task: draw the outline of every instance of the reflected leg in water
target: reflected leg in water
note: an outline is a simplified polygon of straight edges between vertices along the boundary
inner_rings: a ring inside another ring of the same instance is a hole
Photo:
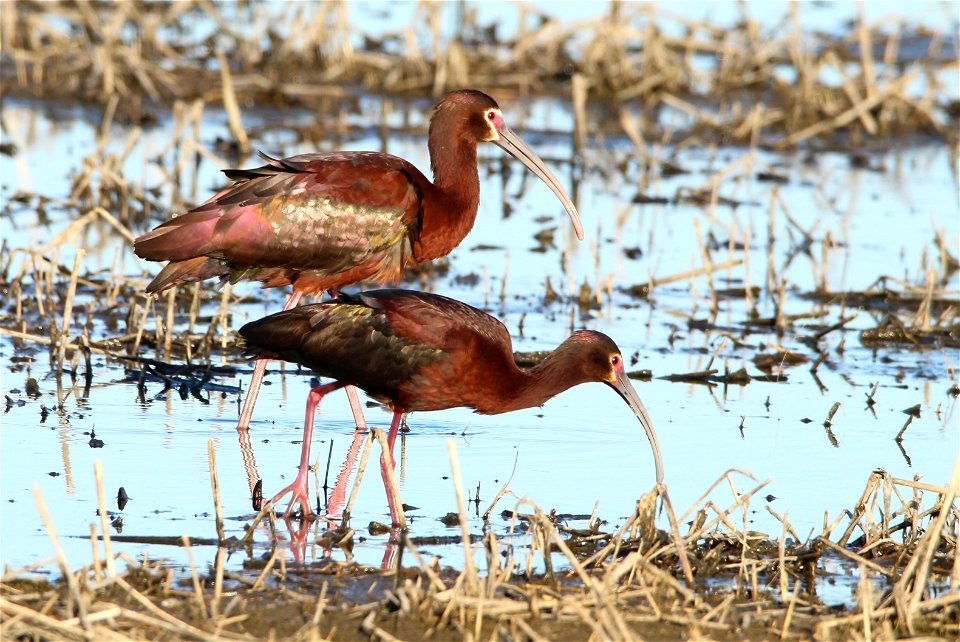
[[[305,557],[306,547],[311,528],[314,523],[314,520],[292,520],[288,518],[284,520],[286,524],[290,538],[290,549],[294,559],[297,564],[303,564]]]
[[[258,473],[254,450],[252,444],[249,430],[238,431],[238,440],[241,453],[248,482],[248,487],[253,500],[253,509],[259,511],[262,507],[262,490],[257,492],[261,480]]]
[[[391,530],[389,539],[385,547],[384,555],[381,561],[381,570],[386,571],[394,570],[399,563],[399,558],[397,554],[399,549],[398,543],[399,539],[402,535],[402,529],[394,526]]]
[[[354,433],[353,440],[346,456],[340,468],[335,484],[327,502],[326,512],[328,517],[334,519],[339,519],[343,517],[343,512],[346,505],[347,496],[346,492],[350,477],[354,470],[360,450],[362,444],[367,435],[367,431],[358,429]]]

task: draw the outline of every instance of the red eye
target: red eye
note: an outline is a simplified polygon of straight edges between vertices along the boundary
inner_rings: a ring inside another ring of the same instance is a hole
[[[492,111],[489,111],[487,115],[488,120],[493,121],[496,119],[496,112]]]
[[[613,366],[617,366],[620,362],[620,358],[618,356],[614,355],[615,356],[612,356],[610,361]]]

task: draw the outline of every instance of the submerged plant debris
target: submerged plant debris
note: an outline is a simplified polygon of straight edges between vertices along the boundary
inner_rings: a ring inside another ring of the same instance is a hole
[[[706,390],[777,390],[803,381],[825,393],[817,368],[849,374],[857,364],[837,363],[854,342],[883,365],[904,354],[914,361],[881,382],[855,383],[870,413],[886,388],[927,380],[948,401],[931,405],[949,428],[959,390],[960,304],[957,242],[934,221],[917,265],[874,265],[875,282],[860,289],[837,288],[846,212],[818,191],[814,199],[827,213],[812,222],[783,196],[798,172],[763,162],[761,152],[795,151],[800,166],[816,166],[821,152],[840,153],[858,172],[887,173],[883,152],[896,145],[943,145],[956,167],[960,106],[942,79],[958,67],[957,37],[896,23],[855,22],[844,35],[805,30],[794,12],[772,30],[745,15],[733,29],[687,20],[645,3],[611,3],[605,15],[569,25],[519,4],[516,34],[479,20],[471,3],[419,3],[415,23],[364,36],[358,46],[345,3],[43,2],[0,2],[0,79],[5,97],[56,114],[78,111],[98,128],[60,193],[25,185],[4,186],[1,216],[6,231],[35,218],[43,239],[0,247],[1,329],[6,380],[5,413],[36,412],[38,426],[78,424],[98,386],[129,385],[141,406],[181,399],[212,406],[240,396],[237,380],[247,374],[236,334],[238,309],[266,301],[264,292],[198,284],[147,297],[145,272],[124,262],[133,239],[160,219],[195,204],[218,186],[201,182],[200,165],[237,166],[258,146],[334,149],[361,137],[422,139],[432,97],[465,85],[513,97],[547,96],[570,110],[571,132],[544,127],[535,135],[568,143],[570,156],[551,160],[570,169],[576,194],[585,181],[600,181],[631,207],[693,207],[696,245],[675,250],[695,257],[689,268],[666,274],[653,265],[617,281],[601,267],[601,249],[625,229],[597,230],[594,276],[564,284],[546,277],[539,292],[512,293],[508,265],[482,274],[444,259],[408,272],[406,286],[433,289],[442,283],[482,290],[491,310],[519,299],[570,328],[613,307],[660,310],[672,328],[660,352],[689,353],[690,369],[667,368],[632,355],[633,377]],[[349,505],[343,519],[305,524],[277,521],[270,506],[245,524],[246,538],[225,537],[219,494],[214,492],[218,531],[194,538],[122,534],[124,505],[139,499],[119,486],[116,512],[107,509],[101,484],[89,564],[71,568],[39,491],[36,500],[60,575],[49,577],[50,558],[3,571],[0,594],[3,639],[690,639],[960,638],[959,463],[948,483],[898,478],[880,469],[868,476],[862,495],[815,533],[797,532],[758,483],[741,471],[729,471],[679,516],[664,485],[639,499],[633,514],[615,529],[595,515],[560,515],[523,499],[509,507],[508,482],[489,506],[482,531],[435,537],[350,524]],[[574,251],[551,217],[543,216],[528,250],[566,262]],[[187,567],[111,551],[111,542],[176,546],[192,561]],[[797,418],[837,448],[844,403]],[[453,566],[426,551],[440,545],[484,553],[485,567]],[[376,535],[388,539],[380,568],[353,560],[354,545]],[[147,131],[169,129],[165,150],[142,162],[134,152]],[[922,412],[919,404],[900,413],[889,438],[911,462],[902,438]],[[618,257],[632,263],[647,261],[655,237],[631,238]],[[118,431],[101,424],[83,434],[84,447],[108,450]],[[504,175],[503,218],[509,218],[519,197],[506,188],[509,169],[497,159],[480,170]],[[230,136],[211,140],[200,126],[221,109]],[[855,587],[844,604],[823,596],[825,587],[854,578]],[[765,535],[749,527],[756,512],[770,514],[783,530]],[[747,208],[766,208],[765,230],[737,218]],[[468,522],[464,510],[428,516],[455,529]],[[683,153],[711,149],[705,176]],[[198,567],[191,556],[201,547],[216,549],[216,563]],[[129,166],[143,162],[163,178],[132,179]],[[518,364],[533,366],[544,352],[517,352]],[[25,152],[4,138],[0,153],[18,159]],[[497,502],[507,532],[488,527]],[[502,245],[475,245],[471,251],[501,256]],[[750,283],[749,265],[765,265],[764,279]],[[444,32],[445,12],[456,12],[455,34]],[[244,560],[240,571],[227,569],[230,555]],[[372,96],[380,115],[360,108]],[[243,125],[248,113],[268,114]]]

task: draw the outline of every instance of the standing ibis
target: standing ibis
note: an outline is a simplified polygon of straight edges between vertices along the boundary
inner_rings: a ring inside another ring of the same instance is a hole
[[[462,89],[441,97],[430,118],[428,147],[434,180],[430,182],[412,163],[390,154],[373,152],[340,152],[305,154],[279,160],[260,153],[267,164],[257,169],[224,171],[235,183],[196,208],[175,216],[135,240],[134,252],[143,259],[168,262],[146,288],[155,293],[176,285],[216,277],[233,282],[244,279],[260,281],[264,287],[293,286],[284,309],[294,308],[303,294],[335,293],[341,288],[364,280],[381,285],[398,282],[405,268],[449,254],[473,227],[479,206],[478,143],[493,142],[521,161],[553,190],[569,214],[579,240],[584,236],[575,205],[542,160],[508,127],[498,104],[483,92]],[[258,361],[237,429],[247,429],[266,364]],[[348,389],[359,428],[363,423],[355,391]]]
[[[314,412],[324,394],[347,385],[357,386],[389,407],[394,413],[388,439],[391,461],[381,457],[381,471],[387,484],[387,465],[392,466],[392,450],[403,413],[467,406],[482,414],[496,414],[541,405],[554,396],[580,383],[603,382],[614,388],[641,421],[652,447],[658,485],[663,479],[662,461],[653,424],[626,374],[620,349],[607,335],[593,331],[576,331],[536,366],[522,370],[514,360],[510,335],[502,322],[475,308],[447,297],[408,290],[386,289],[350,295],[277,313],[244,325],[239,331],[246,342],[247,355],[296,362],[334,381],[313,387],[307,401],[300,469],[293,483],[273,498],[274,503],[289,492],[293,495],[286,516],[297,502],[305,514],[312,514],[307,487]],[[393,522],[398,524],[398,514],[390,487],[386,488]]]

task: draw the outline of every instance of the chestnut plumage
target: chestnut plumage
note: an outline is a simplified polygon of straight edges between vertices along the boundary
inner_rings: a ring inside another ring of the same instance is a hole
[[[329,301],[294,308],[247,324],[240,329],[249,356],[275,358],[301,364],[334,382],[315,387],[309,397],[305,421],[301,471],[296,481],[274,499],[290,491],[307,512],[307,473],[314,410],[324,394],[343,385],[357,386],[395,412],[388,440],[391,452],[402,413],[464,407],[486,414],[496,414],[540,405],[577,384],[602,381],[617,391],[642,423],[652,447],[657,484],[663,481],[662,461],[653,423],[626,374],[620,349],[608,336],[588,329],[575,332],[536,366],[525,370],[516,365],[509,332],[499,320],[473,307],[444,296],[407,290],[385,289],[338,297]],[[390,500],[391,516],[397,522],[397,510]]]
[[[505,123],[500,108],[492,98],[476,90],[459,90],[442,96],[430,118],[428,142],[433,183],[408,161],[382,152],[342,152],[304,154],[280,160],[261,154],[267,164],[254,169],[225,171],[235,183],[190,211],[175,216],[135,240],[134,252],[143,259],[168,262],[146,288],[153,293],[181,284],[217,277],[235,282],[246,279],[259,281],[266,287],[292,285],[293,291],[284,309],[295,307],[302,295],[333,291],[363,281],[380,284],[397,283],[407,267],[446,255],[459,245],[474,225],[479,206],[478,143],[491,141],[518,159],[553,190],[569,214],[579,239],[584,238],[578,212],[556,177]],[[260,360],[255,369],[237,429],[247,429],[266,363]],[[354,395],[350,397],[358,427],[364,422]]]

